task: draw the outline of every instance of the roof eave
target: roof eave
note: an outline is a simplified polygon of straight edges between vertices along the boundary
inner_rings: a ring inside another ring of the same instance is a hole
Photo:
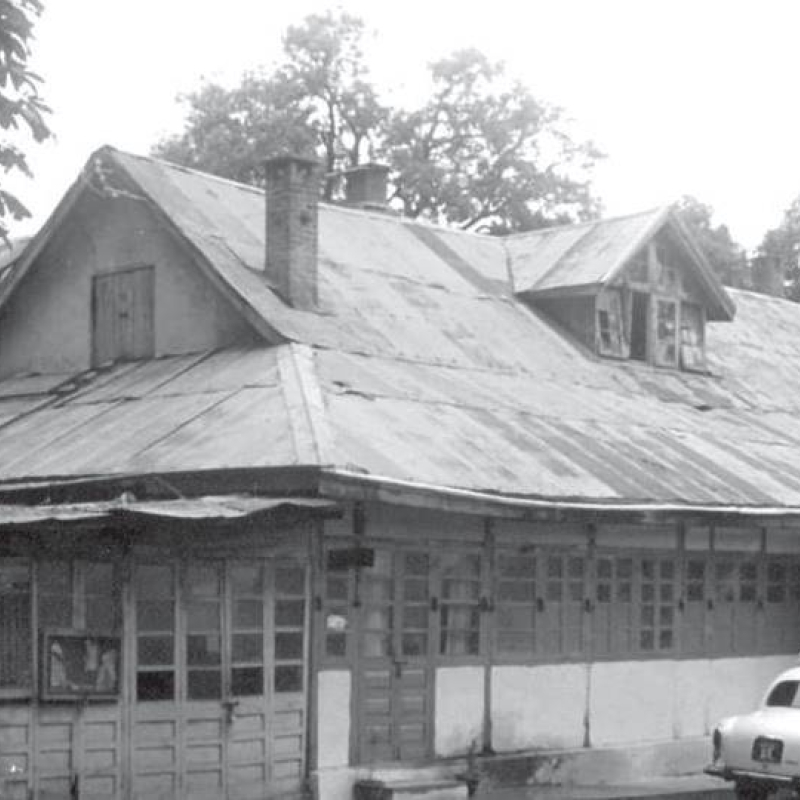
[[[594,283],[582,284],[570,286],[559,286],[542,289],[529,288],[516,293],[517,297],[534,301],[538,299],[552,299],[564,297],[593,296],[599,293],[603,287],[603,283]]]
[[[541,521],[594,520],[634,520],[651,523],[692,519],[737,522],[760,520],[777,522],[800,521],[800,506],[780,506],[716,505],[677,500],[669,502],[648,502],[640,499],[551,497],[511,495],[452,486],[436,485],[337,468],[324,468],[320,475],[320,495],[337,500],[370,501],[430,508],[452,512]]]

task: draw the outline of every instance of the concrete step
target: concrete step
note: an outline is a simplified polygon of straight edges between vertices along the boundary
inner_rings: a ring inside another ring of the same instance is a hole
[[[481,777],[481,787],[488,788],[550,786],[587,786],[610,785],[622,786],[665,778],[667,779],[694,776],[709,779],[701,774],[710,757],[711,747],[707,736],[668,742],[634,744],[601,748],[588,748],[558,751],[552,750],[477,756],[475,767]]]
[[[427,779],[418,777],[411,779],[400,780],[370,779],[360,779],[355,784],[353,794],[354,800],[468,800],[467,786],[464,782],[453,779]]]

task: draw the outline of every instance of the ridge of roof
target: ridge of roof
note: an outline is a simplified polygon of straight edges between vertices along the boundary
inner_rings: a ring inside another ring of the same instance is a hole
[[[584,221],[580,222],[551,225],[527,231],[515,232],[499,238],[510,241],[554,233],[558,233],[583,228],[587,228],[587,233],[596,226],[611,223],[657,214],[665,213],[673,207],[669,205],[660,205],[641,211]]]

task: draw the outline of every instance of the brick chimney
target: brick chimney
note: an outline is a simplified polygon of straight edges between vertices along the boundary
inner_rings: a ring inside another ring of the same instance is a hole
[[[287,303],[298,309],[312,310],[317,306],[318,292],[317,242],[318,228],[319,178],[316,160],[285,154],[266,161],[266,276],[273,287]]]
[[[751,277],[754,291],[777,297],[784,297],[784,278],[779,259],[767,256],[757,256],[751,260]]]
[[[385,210],[387,201],[387,177],[390,169],[387,165],[375,163],[368,163],[342,171],[345,178],[345,201],[348,205]]]

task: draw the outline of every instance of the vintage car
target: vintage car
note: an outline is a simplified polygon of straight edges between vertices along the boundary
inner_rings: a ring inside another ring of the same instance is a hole
[[[705,772],[735,782],[736,796],[742,800],[764,800],[772,793],[782,790],[780,796],[800,796],[800,666],[781,673],[770,686],[760,707],[752,713],[723,719],[717,726],[712,735],[713,758],[711,764],[705,768]]]

